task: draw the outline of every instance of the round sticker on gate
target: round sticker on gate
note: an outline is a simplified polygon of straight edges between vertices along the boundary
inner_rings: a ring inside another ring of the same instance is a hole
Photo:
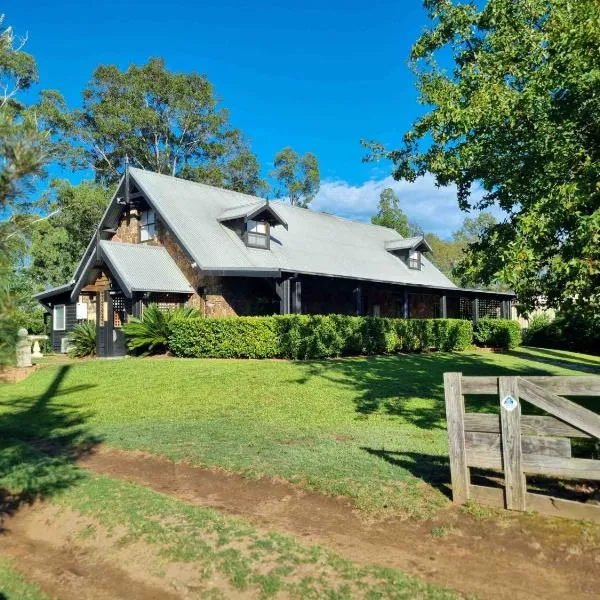
[[[512,411],[518,406],[518,402],[511,395],[507,395],[501,402],[501,405],[504,409],[508,411]]]

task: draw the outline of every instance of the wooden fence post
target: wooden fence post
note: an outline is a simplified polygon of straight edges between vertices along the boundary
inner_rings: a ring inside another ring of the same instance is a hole
[[[464,400],[461,387],[461,373],[450,372],[444,374],[444,387],[447,421],[449,452],[453,502],[463,504],[468,501],[470,480],[465,447],[464,413]]]
[[[517,377],[499,377],[499,390],[501,425],[501,437],[505,483],[506,504],[508,509],[526,511],[526,480],[523,472],[521,438],[521,410],[517,380]]]

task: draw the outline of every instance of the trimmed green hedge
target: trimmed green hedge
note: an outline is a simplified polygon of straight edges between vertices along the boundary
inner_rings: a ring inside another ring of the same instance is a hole
[[[472,344],[473,334],[472,324],[468,321],[453,319],[418,319],[412,320],[336,315],[290,315],[286,316],[207,318],[181,320],[173,323],[169,340],[169,349],[178,356],[188,357],[239,358],[285,358],[302,359],[360,355],[388,354],[429,350],[453,351],[466,349]]]
[[[511,349],[519,346],[522,342],[522,333],[520,325],[517,321],[501,319],[483,318],[476,322],[474,329],[474,340],[477,345],[507,349]]]

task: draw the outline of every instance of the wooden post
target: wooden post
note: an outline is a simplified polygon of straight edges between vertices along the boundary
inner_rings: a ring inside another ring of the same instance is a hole
[[[508,509],[526,511],[526,480],[523,472],[521,438],[521,410],[517,380],[517,377],[499,377],[499,390],[501,425],[501,437],[505,483],[506,504]]]
[[[353,296],[353,300],[354,312],[355,315],[360,316],[363,314],[363,296],[361,287],[357,287],[352,292]]]
[[[301,314],[302,310],[301,291],[301,281],[299,277],[295,276],[291,281],[291,312],[295,314]]]
[[[440,308],[441,318],[447,318],[447,297],[445,294],[440,296]]]
[[[475,324],[479,319],[479,299],[475,297],[472,301],[472,319]]]
[[[464,400],[461,387],[461,373],[444,373],[444,386],[448,433],[449,454],[451,475],[453,502],[463,504],[469,500],[469,491],[470,479],[465,446],[464,413]]]
[[[407,320],[410,316],[409,297],[409,296],[407,288],[404,288],[403,293],[403,318]]]

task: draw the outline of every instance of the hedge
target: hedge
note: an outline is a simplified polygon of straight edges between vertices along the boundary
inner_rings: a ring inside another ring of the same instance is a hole
[[[413,320],[335,315],[290,315],[286,316],[206,318],[187,319],[173,323],[169,340],[169,348],[175,355],[183,357],[240,358],[285,358],[302,359],[360,355],[388,354],[431,350],[454,351],[464,350],[472,344],[473,334],[472,324],[468,321],[453,319],[418,319]]]
[[[477,345],[507,349],[511,349],[520,345],[522,341],[522,334],[520,325],[517,321],[487,318],[484,318],[477,321],[474,328],[474,340]]]

